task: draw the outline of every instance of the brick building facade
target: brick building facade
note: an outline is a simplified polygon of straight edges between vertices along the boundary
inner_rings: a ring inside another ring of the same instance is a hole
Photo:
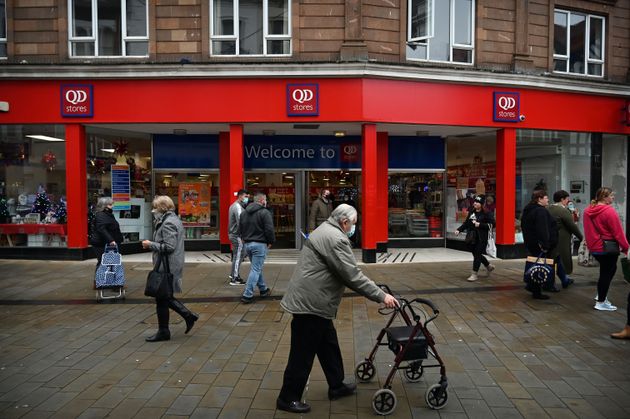
[[[361,215],[357,245],[363,248],[365,261],[374,261],[376,251],[392,246],[461,246],[461,240],[451,234],[465,216],[472,194],[484,194],[497,219],[496,239],[500,257],[513,257],[523,253],[518,216],[533,187],[570,190],[582,210],[599,185],[612,185],[626,193],[630,126],[630,0],[259,0],[0,0],[0,198],[24,202],[9,210],[11,216],[27,213],[35,194],[44,189],[61,205],[67,197],[67,239],[44,257],[83,258],[89,255],[86,217],[93,198],[110,193],[112,153],[120,151],[129,161],[132,184],[130,198],[140,207],[148,205],[154,194],[176,194],[180,184],[208,183],[211,209],[197,224],[188,219],[187,247],[228,251],[227,210],[235,191],[243,187],[272,189],[278,204],[276,211],[288,247],[301,247],[301,231],[308,229],[308,205],[322,185],[333,188],[339,199],[354,201]],[[16,228],[0,223],[0,257],[22,257],[37,253],[20,234],[5,242]],[[344,156],[339,160],[283,160],[282,155],[305,155],[324,146]],[[151,232],[150,215],[145,226],[129,227],[130,248],[139,249],[139,241]],[[269,161],[258,160],[252,151],[268,146],[279,154]],[[629,206],[620,200],[618,210],[624,219],[630,218]]]

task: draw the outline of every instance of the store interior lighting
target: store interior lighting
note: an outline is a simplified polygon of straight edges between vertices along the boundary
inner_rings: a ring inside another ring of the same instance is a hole
[[[26,137],[30,138],[44,141],[57,142],[64,142],[65,140],[63,139],[52,137],[44,135],[26,135]]]

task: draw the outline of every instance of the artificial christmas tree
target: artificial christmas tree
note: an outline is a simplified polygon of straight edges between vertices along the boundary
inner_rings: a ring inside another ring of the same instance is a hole
[[[64,201],[60,200],[60,201],[57,205],[54,210],[54,218],[56,219],[56,223],[61,224],[65,224],[67,221],[67,212],[66,205]]]
[[[10,222],[10,214],[8,209],[7,200],[4,198],[0,198],[0,223],[6,223]]]
[[[40,220],[43,220],[48,214],[51,210],[51,202],[47,195],[45,191],[40,191],[36,196],[35,202],[32,207],[32,213],[37,213],[41,214]]]

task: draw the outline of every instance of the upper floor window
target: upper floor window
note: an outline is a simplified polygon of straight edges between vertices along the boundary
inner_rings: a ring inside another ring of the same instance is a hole
[[[211,55],[220,56],[240,56],[291,55],[290,0],[227,0],[211,0],[211,26],[210,30],[211,46]]]
[[[603,17],[570,11],[556,9],[554,13],[554,71],[558,72],[603,77],[604,53],[604,45],[605,21]]]
[[[408,0],[408,24],[406,54],[408,60],[418,60],[472,64],[474,47],[474,20],[475,0]]]
[[[131,56],[148,56],[148,9],[146,0],[69,0],[69,39],[70,57],[108,57]]]
[[[7,31],[6,8],[6,0],[0,0],[0,58],[7,58]]]

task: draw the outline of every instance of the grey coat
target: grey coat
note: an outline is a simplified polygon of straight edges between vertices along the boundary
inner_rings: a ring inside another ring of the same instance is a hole
[[[309,238],[301,252],[299,262],[289,282],[287,291],[281,302],[283,309],[292,314],[312,314],[328,319],[334,319],[346,287],[376,302],[383,302],[386,294],[374,282],[364,275],[357,265],[352,249],[351,243],[344,231],[332,218],[328,219],[310,234]]]
[[[173,287],[173,291],[177,293],[182,292],[182,280],[185,256],[184,245],[184,228],[182,223],[178,216],[172,211],[167,211],[156,225],[153,240],[149,246],[153,252],[152,258],[154,266],[161,248],[168,256],[169,267],[174,279]],[[163,271],[163,264],[159,269]]]
[[[558,228],[558,244],[551,254],[552,259],[560,255],[560,257],[567,276],[573,272],[573,266],[571,242],[571,236],[574,235],[581,241],[583,240],[583,236],[578,227],[573,220],[573,216],[569,210],[560,204],[553,204],[548,207],[548,211],[557,222]]]

